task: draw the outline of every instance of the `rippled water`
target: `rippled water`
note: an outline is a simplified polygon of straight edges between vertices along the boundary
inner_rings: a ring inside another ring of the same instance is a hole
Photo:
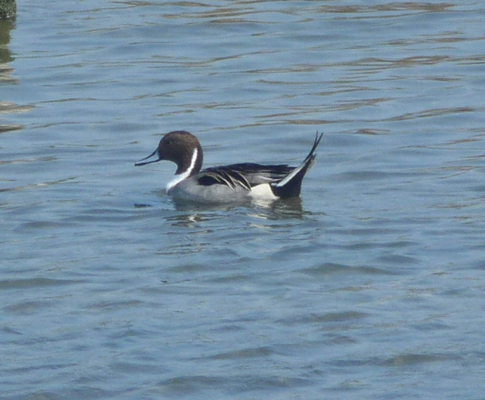
[[[484,327],[485,295],[484,70],[485,7],[482,2],[285,1],[263,2],[60,1],[42,2],[19,1],[17,21],[0,25],[0,216],[3,228],[0,234],[1,399],[144,399],[177,398],[306,399],[483,398],[485,365]],[[298,164],[308,152],[317,130],[325,132],[314,168],[305,179],[301,199],[265,206],[200,208],[174,205],[163,189],[175,170],[170,162],[135,169],[133,163],[153,151],[162,133],[177,129],[187,129],[201,138],[207,165],[248,161]]]

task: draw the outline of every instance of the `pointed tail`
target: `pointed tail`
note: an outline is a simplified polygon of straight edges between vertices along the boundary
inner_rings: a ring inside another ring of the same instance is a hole
[[[281,198],[288,198],[300,196],[302,181],[308,170],[314,165],[316,156],[315,151],[319,144],[323,136],[323,133],[319,135],[317,131],[315,141],[312,148],[307,156],[300,166],[294,169],[285,177],[279,182],[271,184],[271,187],[275,195]]]

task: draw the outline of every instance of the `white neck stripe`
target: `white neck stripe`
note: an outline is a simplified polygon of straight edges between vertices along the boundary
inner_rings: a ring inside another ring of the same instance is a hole
[[[194,168],[196,162],[198,157],[198,152],[197,147],[194,151],[192,156],[190,165],[188,169],[180,174],[177,175],[168,183],[166,188],[167,192],[169,191],[179,183],[188,177],[189,177]]]

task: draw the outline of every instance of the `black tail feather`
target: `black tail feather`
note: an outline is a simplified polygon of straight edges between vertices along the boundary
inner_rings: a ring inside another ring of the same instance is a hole
[[[295,169],[279,182],[271,184],[272,191],[278,198],[288,198],[300,196],[302,181],[305,175],[314,164],[316,156],[315,151],[319,144],[323,136],[323,133],[319,135],[317,131],[315,141],[312,148],[307,156],[300,166]]]

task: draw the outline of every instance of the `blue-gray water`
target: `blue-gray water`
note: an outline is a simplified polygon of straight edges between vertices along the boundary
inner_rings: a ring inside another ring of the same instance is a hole
[[[485,390],[485,170],[485,3],[478,1],[429,2],[341,1],[204,1],[200,2],[19,0],[15,25],[2,24],[0,51],[0,297],[0,399],[20,399],[483,399]],[[175,171],[171,162],[135,168],[133,163],[153,151],[162,133],[184,128],[199,136],[205,151],[205,166],[243,161],[298,164],[307,154],[317,130],[325,132],[315,166],[305,178],[301,200],[269,207],[177,207],[162,190]]]

